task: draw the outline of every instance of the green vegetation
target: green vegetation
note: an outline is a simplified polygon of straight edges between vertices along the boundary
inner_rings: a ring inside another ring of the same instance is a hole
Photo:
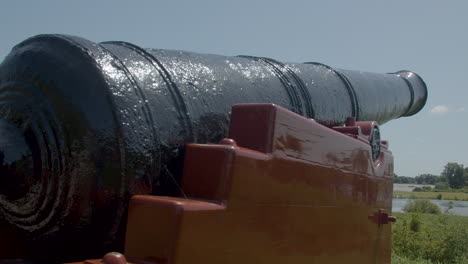
[[[416,182],[415,178],[406,176],[399,176],[395,174],[394,173],[393,181],[394,183],[403,184],[416,184]]]
[[[464,170],[463,165],[456,163],[448,163],[444,168],[444,170],[441,175],[442,179],[448,183],[451,188],[456,189],[462,189],[465,183],[464,174]]]
[[[418,184],[427,184],[434,185],[439,182],[441,181],[440,176],[429,174],[422,174],[416,177],[415,178],[415,182]]]
[[[393,197],[397,198],[416,199],[430,199],[434,200],[438,199],[447,200],[459,200],[468,201],[468,193],[463,191],[451,192],[441,192],[434,190],[435,191],[427,192],[414,192],[394,191],[393,193]]]
[[[435,184],[435,189],[439,190],[448,189],[449,189],[449,186],[447,182],[439,182]]]
[[[413,192],[424,192],[422,191],[426,192],[434,190],[429,186],[423,186],[421,187],[417,187],[413,189]]]
[[[399,219],[392,227],[393,231],[392,264],[458,264],[467,263],[468,253],[468,217],[438,214],[404,213],[392,213]]]
[[[435,263],[439,264],[439,262],[431,262],[430,260],[420,259],[413,259],[402,256],[397,255],[393,253],[392,254],[392,264],[437,264]]]
[[[440,176],[436,175],[428,174],[422,174],[413,178],[414,177],[400,176],[394,174],[394,183],[409,184],[422,184],[435,185],[435,189],[461,189],[468,187],[468,167],[464,168],[464,165],[452,162],[448,162],[444,167],[443,171]]]
[[[423,199],[419,199],[417,200],[409,200],[406,204],[403,209],[404,212],[415,213],[440,214],[441,214],[441,210],[440,209],[436,204],[432,203],[428,200]]]

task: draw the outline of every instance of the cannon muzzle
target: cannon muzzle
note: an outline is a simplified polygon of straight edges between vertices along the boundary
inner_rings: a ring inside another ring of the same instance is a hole
[[[185,144],[191,142],[203,143],[217,142],[226,136],[229,127],[231,106],[240,103],[274,103],[309,118],[313,118],[331,126],[343,124],[348,116],[360,120],[372,120],[382,124],[393,119],[417,113],[425,105],[427,94],[426,85],[418,75],[410,71],[382,74],[337,69],[318,63],[283,63],[269,58],[245,56],[230,57],[170,50],[144,49],[128,42],[106,42],[97,44],[82,38],[63,35],[38,35],[16,45],[0,66],[0,233],[10,234],[9,243],[20,245],[24,249],[28,248],[39,257],[54,253],[71,259],[98,256],[103,252],[117,250],[122,247],[127,204],[130,196],[136,194],[178,195]],[[17,254],[10,251],[5,254]]]

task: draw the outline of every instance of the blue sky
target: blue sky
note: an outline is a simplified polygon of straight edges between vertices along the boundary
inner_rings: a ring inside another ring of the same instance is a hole
[[[406,1],[397,0],[315,1],[271,1],[264,0],[208,1],[204,0],[192,1],[87,1],[0,1],[0,61],[7,55],[14,45],[31,36],[43,33],[61,33],[81,36],[96,42],[111,40],[124,40],[146,47],[188,50],[197,52],[230,55],[244,54],[269,57],[288,62],[319,61],[332,67],[377,72],[392,72],[404,69],[415,71],[423,77],[429,87],[429,97],[426,107],[416,116],[395,120],[382,126],[381,131],[383,138],[389,140],[391,149],[395,156],[395,171],[398,175],[415,176],[424,173],[439,174],[447,162],[457,162],[468,166],[468,84],[468,1],[461,0],[445,1],[432,0]]]

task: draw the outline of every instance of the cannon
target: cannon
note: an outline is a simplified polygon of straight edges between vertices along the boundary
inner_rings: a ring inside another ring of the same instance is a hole
[[[124,245],[129,199],[136,195],[151,195],[161,197],[183,197],[182,174],[187,143],[217,143],[228,136],[230,123],[233,116],[232,106],[239,104],[272,104],[290,112],[316,122],[322,127],[350,134],[346,127],[358,127],[360,121],[375,121],[379,124],[401,117],[414,115],[425,105],[428,91],[423,80],[415,73],[407,71],[385,74],[336,69],[320,63],[283,63],[269,58],[248,56],[223,56],[171,50],[145,49],[131,43],[118,41],[95,43],[80,37],[64,35],[38,35],[16,45],[0,65],[0,233],[0,258],[22,258],[71,261],[101,256],[106,252],[123,250]],[[371,126],[366,135],[376,137],[374,152],[370,160],[377,161],[382,143],[378,139],[378,126]],[[354,137],[358,139],[364,130],[362,126]],[[384,174],[391,177],[392,169],[387,169]],[[257,122],[246,122],[255,128]],[[251,118],[263,118],[254,113]],[[200,178],[200,185],[207,184]],[[249,138],[250,132],[242,137]]]

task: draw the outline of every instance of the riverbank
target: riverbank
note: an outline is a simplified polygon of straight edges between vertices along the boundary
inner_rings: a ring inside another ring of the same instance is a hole
[[[394,183],[393,186],[393,190],[396,191],[401,191],[410,192],[414,190],[414,189],[418,187],[421,188],[425,187],[429,187],[432,189],[434,189],[435,185],[419,184],[400,184]]]
[[[438,206],[442,213],[453,215],[468,216],[468,201],[463,201],[441,200],[437,200],[429,199],[430,202]],[[403,208],[405,207],[407,203],[415,199],[396,198],[392,198],[392,212],[398,212],[402,213],[404,212]]]
[[[460,192],[415,192],[399,191],[395,190],[393,193],[393,198],[417,199],[443,200],[453,200],[468,201],[468,193]]]
[[[392,234],[393,238],[392,251],[392,264],[434,264],[438,263],[449,264],[464,264],[468,254],[468,216],[440,215],[403,213],[393,213],[397,218],[397,222],[392,225]]]

